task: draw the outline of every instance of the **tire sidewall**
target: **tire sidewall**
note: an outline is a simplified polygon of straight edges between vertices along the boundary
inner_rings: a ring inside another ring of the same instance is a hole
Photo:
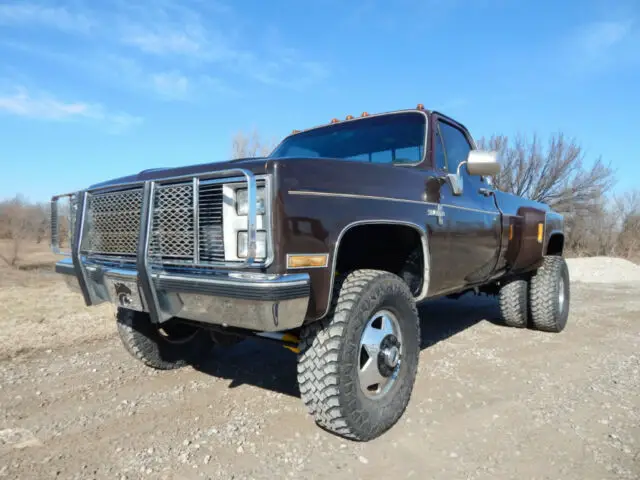
[[[570,281],[568,267],[566,262],[563,258],[560,264],[560,268],[556,269],[555,282],[556,298],[554,303],[555,309],[555,317],[558,331],[562,331],[566,326],[569,314],[570,296]],[[558,282],[561,277],[563,281],[564,295],[563,309],[560,309],[559,294],[559,287]]]
[[[362,292],[360,299],[348,313],[348,319],[340,356],[340,387],[341,405],[350,405],[345,411],[348,422],[353,422],[352,428],[357,426],[369,428],[371,433],[377,435],[388,429],[400,418],[410,398],[417,371],[417,367],[420,348],[420,329],[413,300],[405,284],[398,278],[389,273],[373,279]],[[358,377],[360,340],[365,327],[373,314],[381,310],[389,310],[396,316],[402,335],[404,349],[399,373],[391,389],[379,398],[369,398],[362,391]]]

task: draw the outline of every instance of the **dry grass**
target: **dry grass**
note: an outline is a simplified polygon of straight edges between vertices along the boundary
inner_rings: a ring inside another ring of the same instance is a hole
[[[32,270],[42,268],[47,269],[51,269],[53,264],[60,258],[52,253],[46,240],[40,243],[25,241],[20,246],[16,267],[20,270]],[[0,239],[0,255],[4,256],[8,258],[12,256],[11,252],[13,248],[13,240]],[[0,281],[7,278],[11,274],[6,271],[10,269],[1,268],[0,271]],[[0,261],[0,266],[5,268],[4,262]]]
[[[80,295],[70,290],[62,278],[53,272],[53,266],[58,257],[49,252],[47,244],[30,244],[23,249],[18,270],[4,265],[0,266],[0,355],[0,359],[11,357],[19,354],[48,349],[106,337],[115,333],[115,323],[113,319],[113,306],[106,304],[95,307],[86,307]],[[0,247],[7,247],[5,243],[0,243]]]

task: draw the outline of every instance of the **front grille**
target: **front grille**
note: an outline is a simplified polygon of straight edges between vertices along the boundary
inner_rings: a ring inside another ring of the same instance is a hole
[[[221,262],[225,260],[225,255],[223,235],[222,209],[223,203],[223,193],[221,184],[201,184],[199,191],[199,228],[200,244],[199,253],[201,262]]]
[[[152,231],[150,246],[150,258],[162,258],[166,260],[183,260],[192,261],[194,257],[194,245],[195,239],[194,228],[193,193],[193,183],[178,185],[158,186],[155,193],[153,214]]]
[[[112,192],[90,196],[85,218],[85,227],[86,235],[83,242],[83,252],[91,254],[120,255],[125,256],[136,255],[140,225],[142,197],[142,188],[118,192]]]
[[[226,261],[223,237],[223,187],[221,183],[204,183],[200,185],[197,197],[199,205],[198,212],[199,221],[196,227],[194,215],[194,197],[193,182],[169,185],[157,185],[154,193],[152,226],[149,254],[150,258],[155,261],[182,263],[193,263],[196,259],[196,245],[195,230],[199,231],[199,260],[203,263],[217,263]],[[82,252],[87,254],[111,257],[135,257],[137,253],[140,225],[142,197],[142,188],[90,195],[85,218],[85,236],[83,241]]]

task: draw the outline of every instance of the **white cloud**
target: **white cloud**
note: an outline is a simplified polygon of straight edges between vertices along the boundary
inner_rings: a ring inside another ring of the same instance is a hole
[[[30,93],[25,87],[19,86],[14,88],[12,93],[0,94],[0,111],[19,116],[28,118],[53,121],[78,120],[86,120],[95,121],[105,125],[108,131],[115,133],[120,133],[142,123],[142,118],[121,112],[115,113],[107,111],[102,105],[79,102],[67,102],[57,99],[50,94],[41,92],[34,94]]]
[[[92,50],[91,56],[77,54],[73,48],[67,53],[51,50],[50,45],[31,40],[21,50],[67,63],[75,62],[79,70],[90,72],[101,78],[111,59],[117,57],[121,67],[105,75],[121,77],[116,79],[120,85],[151,91],[165,98],[186,99],[218,93],[229,88],[224,85],[244,80],[280,88],[303,89],[322,81],[330,74],[327,65],[291,48],[279,38],[272,38],[273,30],[251,26],[231,8],[209,0],[192,0],[188,2],[173,0],[160,0],[144,5],[123,0],[111,0],[109,10],[96,10],[95,4],[86,0],[76,0],[68,9],[43,6],[30,2],[0,6],[0,23],[44,26],[58,30],[91,33],[85,37],[85,42]],[[215,71],[216,81],[210,81],[211,71]],[[6,47],[21,48],[10,44],[5,41]]]
[[[184,32],[176,31],[168,31],[163,34],[146,30],[140,27],[136,27],[133,31],[125,32],[120,39],[124,43],[135,47],[146,53],[158,54],[162,55],[169,54],[176,54],[196,56],[203,54],[202,40],[195,37]]]
[[[640,32],[634,19],[626,19],[615,21],[601,21],[589,23],[575,29],[570,33],[561,47],[559,60],[563,63],[562,68],[574,74],[582,74],[611,71],[613,69],[640,63],[640,57],[638,53],[640,49]]]
[[[16,87],[14,93],[0,96],[0,109],[19,116],[56,120],[60,120],[76,116],[86,116],[89,112],[91,108],[88,104],[82,103],[65,103],[49,96],[41,96],[38,98],[33,98],[24,87]]]
[[[24,3],[11,3],[0,5],[0,24],[9,25],[34,25],[50,27],[65,31],[75,31],[85,33],[89,32],[95,24],[93,20],[81,13],[73,13],[64,8],[58,7],[49,7],[36,4]]]
[[[632,33],[633,21],[629,20],[624,21],[607,21],[595,22],[585,25],[576,32],[573,41],[575,48],[582,54],[593,59],[598,58],[605,54],[612,48],[624,41]]]
[[[177,99],[185,98],[188,94],[190,82],[188,78],[176,72],[168,72],[164,73],[153,74],[151,77],[155,90],[161,95],[168,98]]]

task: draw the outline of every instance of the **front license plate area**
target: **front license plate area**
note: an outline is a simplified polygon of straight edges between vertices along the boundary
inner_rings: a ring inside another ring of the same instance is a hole
[[[105,277],[106,285],[113,303],[118,306],[139,311],[144,311],[144,308],[141,297],[139,287],[136,281]]]

